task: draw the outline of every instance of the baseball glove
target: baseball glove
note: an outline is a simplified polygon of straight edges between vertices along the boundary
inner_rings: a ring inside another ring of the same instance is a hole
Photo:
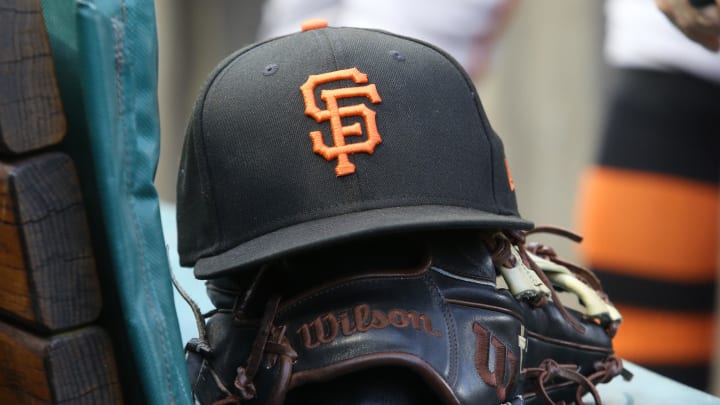
[[[588,391],[600,403],[595,385],[622,373],[622,362],[613,356],[611,339],[620,317],[600,292],[599,285],[589,272],[560,261],[549,247],[526,244],[524,233],[500,232],[493,234],[457,232],[359,242],[312,252],[267,265],[256,272],[208,281],[208,294],[217,309],[206,315],[207,324],[199,338],[188,343],[187,350],[193,395],[200,404],[286,404],[304,403],[361,404],[512,404],[577,401]],[[577,294],[584,306],[581,311],[565,308],[555,289]]]
[[[520,304],[528,344],[521,378],[523,382],[522,394],[526,404],[544,403],[559,404],[575,401],[581,405],[584,393],[590,393],[597,405],[602,402],[594,385],[608,382],[616,376],[621,374],[627,381],[633,377],[624,367],[622,361],[614,355],[612,342],[622,318],[603,291],[599,280],[591,271],[561,259],[551,247],[537,243],[526,243],[528,234],[547,232],[567,237],[577,242],[581,241],[580,237],[562,229],[549,227],[538,227],[529,232],[514,231],[498,232],[486,241],[492,252],[493,261],[500,278]]]

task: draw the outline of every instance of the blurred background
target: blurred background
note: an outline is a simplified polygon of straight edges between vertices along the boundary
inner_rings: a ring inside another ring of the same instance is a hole
[[[571,230],[577,227],[577,197],[580,178],[596,156],[603,117],[605,93],[614,75],[603,63],[604,14],[602,1],[545,0],[541,1],[517,1],[511,17],[500,33],[488,65],[472,75],[491,123],[503,141],[517,191],[521,215],[537,224],[552,224]],[[159,67],[159,92],[161,131],[161,153],[156,185],[162,201],[169,207],[174,203],[177,171],[186,124],[196,97],[204,81],[215,65],[231,52],[256,41],[263,11],[263,0],[211,0],[202,2],[189,0],[156,0],[160,54]],[[578,262],[578,255],[572,243],[559,239],[551,242],[561,256]],[[164,211],[163,221],[167,224],[166,236],[172,261],[175,256],[172,212]],[[192,283],[190,270],[176,274],[187,283]],[[204,290],[194,294],[204,310]],[[713,392],[720,392],[717,375]]]

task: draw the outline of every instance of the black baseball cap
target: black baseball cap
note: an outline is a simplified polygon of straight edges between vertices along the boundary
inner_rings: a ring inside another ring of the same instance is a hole
[[[315,21],[302,31],[246,47],[229,56],[213,71],[197,100],[187,130],[179,171],[177,194],[177,218],[180,264],[193,267],[197,279],[213,278],[252,267],[287,254],[332,243],[393,232],[410,232],[419,230],[484,228],[529,229],[533,225],[519,216],[514,188],[500,139],[491,128],[471,79],[451,56],[428,43],[382,31],[343,27],[337,28]]]

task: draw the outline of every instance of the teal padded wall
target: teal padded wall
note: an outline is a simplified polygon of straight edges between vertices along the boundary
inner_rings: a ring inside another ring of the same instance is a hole
[[[150,0],[41,0],[64,107],[68,120],[68,135],[62,146],[76,162],[82,183],[102,285],[104,306],[101,322],[113,335],[126,403],[169,404],[191,404],[189,385],[172,293],[167,254],[160,221],[158,198],[153,182],[159,154],[159,126],[157,100],[157,43],[154,2]]]

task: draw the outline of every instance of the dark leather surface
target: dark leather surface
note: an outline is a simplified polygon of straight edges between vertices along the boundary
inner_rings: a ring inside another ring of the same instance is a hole
[[[427,259],[419,266],[403,270],[354,272],[282,301],[273,322],[275,329],[285,326],[289,344],[297,353],[289,383],[288,402],[307,400],[312,394],[332,397],[332,403],[435,403],[498,404],[518,397],[521,355],[519,344],[522,329],[516,302],[504,292],[495,289],[493,264],[473,256],[465,257],[441,249],[433,252],[433,260]],[[213,368],[228,387],[232,387],[238,366],[246,366],[251,344],[257,331],[256,325],[234,321],[231,312],[213,315],[208,322],[209,344],[214,349],[193,384],[196,394],[202,403],[209,403],[228,396],[215,387],[209,368]],[[279,378],[280,370],[279,361],[269,368],[267,355],[255,380],[260,398],[268,398]],[[463,302],[458,304],[448,300],[446,295],[461,296]],[[218,303],[223,302],[217,289],[211,289]],[[357,386],[365,387],[360,396]],[[341,387],[347,390],[345,398],[342,394]],[[395,381],[387,385],[387,378]]]
[[[273,278],[268,289],[257,294],[256,310],[245,310],[244,316],[254,321],[237,321],[231,312],[251,280],[242,279],[210,281],[208,291],[215,304],[227,312],[214,315],[208,322],[209,343],[213,350],[192,386],[202,404],[228,397],[217,388],[209,371],[214,368],[226,387],[232,387],[239,367],[247,367],[250,348],[257,333],[262,304],[272,292],[284,291],[287,298],[282,299],[273,320],[275,330],[285,327],[286,343],[298,354],[292,365],[292,376],[283,384],[281,362],[267,353],[255,379],[259,398],[271,398],[285,383],[287,403],[306,403],[313,398],[315,402],[364,404],[375,403],[425,403],[500,404],[524,396],[528,403],[543,403],[535,396],[536,386],[533,377],[524,378],[520,370],[537,367],[548,358],[562,364],[571,364],[584,375],[593,372],[596,362],[613,353],[610,339],[600,325],[584,321],[582,331],[574,329],[551,300],[537,308],[516,299],[507,290],[496,288],[494,267],[484,244],[465,240],[463,244],[451,239],[446,241],[434,241],[426,251],[410,245],[404,248],[423,250],[406,263],[395,256],[358,257],[346,252],[336,252],[334,259],[321,262],[297,260],[290,265],[292,271]],[[545,387],[555,400],[574,400],[576,388],[562,379],[546,381]],[[396,246],[389,246],[386,251],[402,251]],[[570,310],[571,316],[581,319],[580,313]]]

